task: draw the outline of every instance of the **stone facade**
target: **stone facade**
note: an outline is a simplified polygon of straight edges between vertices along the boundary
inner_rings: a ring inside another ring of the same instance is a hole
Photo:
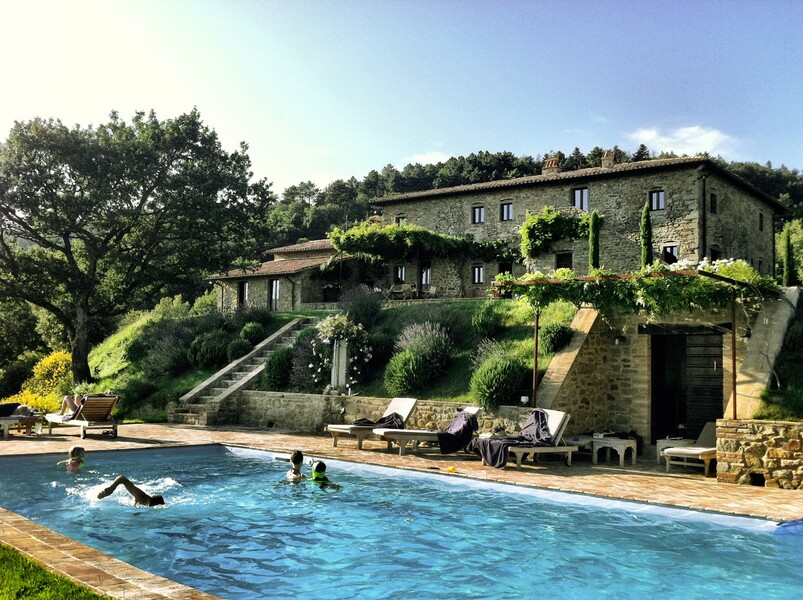
[[[241,308],[265,308],[275,311],[287,312],[319,305],[334,305],[339,298],[341,291],[353,288],[366,281],[363,265],[355,259],[337,255],[329,240],[325,239],[274,249],[274,260],[266,262],[252,269],[237,269],[209,278],[218,289],[218,308],[223,311],[237,310]]]
[[[772,224],[776,213],[784,209],[778,202],[707,159],[698,157],[649,161],[589,169],[412,193],[378,199],[373,203],[381,209],[383,222],[389,224],[401,221],[448,235],[473,237],[477,241],[506,240],[515,248],[520,242],[519,231],[528,213],[538,213],[547,205],[568,212],[580,212],[572,205],[576,189],[587,189],[587,210],[597,210],[605,216],[600,232],[600,267],[617,273],[630,272],[640,269],[639,227],[642,208],[654,192],[662,192],[663,208],[651,211],[654,258],[662,258],[665,248],[676,248],[678,258],[698,262],[705,257],[745,259],[764,274],[772,274],[774,267],[774,237]],[[469,259],[455,265],[451,272],[435,262],[432,266],[432,285],[453,290],[456,271],[465,297],[485,296],[499,268],[499,264],[475,262]],[[588,274],[588,240],[559,241],[549,253],[513,267],[514,274],[519,275],[526,271],[550,272],[567,259],[578,276]],[[485,267],[484,284],[473,283],[473,267]],[[419,276],[420,264],[408,263],[407,268],[412,283]],[[483,214],[483,223],[475,223],[479,211]]]
[[[717,422],[717,481],[721,482],[796,489],[803,487],[803,423],[794,422],[741,420],[722,419]]]

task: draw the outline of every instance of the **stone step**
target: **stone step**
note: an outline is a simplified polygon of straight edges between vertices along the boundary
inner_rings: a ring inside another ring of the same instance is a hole
[[[175,412],[173,413],[168,413],[168,422],[171,423],[194,425],[200,425],[205,424],[206,420],[205,415],[203,415],[188,413]]]

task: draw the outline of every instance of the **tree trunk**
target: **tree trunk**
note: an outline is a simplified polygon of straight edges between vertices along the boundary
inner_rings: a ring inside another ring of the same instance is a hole
[[[88,363],[89,345],[89,338],[88,324],[89,326],[88,311],[80,306],[76,312],[76,325],[74,333],[71,338],[72,370],[73,380],[75,384],[88,382],[92,381],[91,371]]]

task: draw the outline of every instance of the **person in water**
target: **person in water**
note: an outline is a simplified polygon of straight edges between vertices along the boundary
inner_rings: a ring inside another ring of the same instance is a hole
[[[315,461],[312,466],[312,473],[309,480],[313,483],[319,484],[322,487],[331,487],[339,490],[340,486],[330,481],[326,475],[326,464],[322,461]]]
[[[165,504],[164,498],[160,495],[149,495],[130,481],[127,477],[120,475],[115,479],[111,485],[104,489],[98,494],[99,500],[110,495],[116,490],[118,486],[123,485],[135,500],[135,505],[151,507]]]
[[[81,473],[81,467],[85,462],[85,448],[78,446],[72,446],[68,452],[68,459],[57,463],[57,465],[65,465],[66,471],[73,473]]]
[[[301,467],[304,459],[303,454],[300,450],[296,450],[291,454],[290,460],[292,467],[286,474],[286,479],[291,482],[301,481],[301,480],[305,479],[305,475],[301,471]]]

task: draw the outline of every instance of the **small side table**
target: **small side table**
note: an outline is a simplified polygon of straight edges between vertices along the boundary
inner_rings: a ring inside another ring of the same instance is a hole
[[[610,452],[612,448],[618,452],[620,467],[624,467],[625,453],[629,447],[631,450],[632,464],[636,465],[636,453],[637,447],[635,439],[623,439],[611,436],[612,437],[594,438],[592,441],[592,464],[598,464],[597,455],[599,449],[606,449],[606,462],[610,462]]]
[[[656,464],[660,465],[661,463],[662,453],[664,449],[672,447],[687,446],[693,445],[696,440],[690,439],[658,439],[656,442],[656,449],[657,453],[656,460]]]

